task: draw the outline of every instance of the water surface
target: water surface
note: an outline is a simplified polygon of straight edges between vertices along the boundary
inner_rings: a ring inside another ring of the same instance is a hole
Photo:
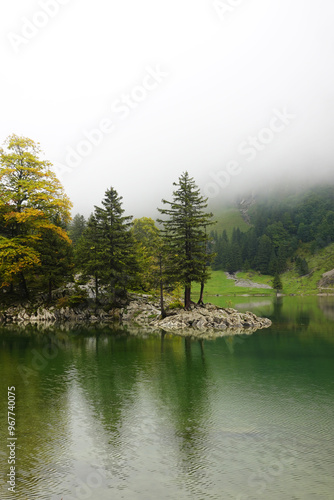
[[[268,298],[234,298],[238,306],[271,317],[274,326],[247,336],[237,336],[202,342],[169,335],[143,333],[141,337],[108,328],[71,329],[2,328],[0,334],[0,377],[1,382],[0,431],[1,499],[29,500],[116,499],[134,500],[165,499],[303,499],[334,499],[334,381],[334,303],[332,297],[287,297],[272,302]],[[15,495],[7,490],[7,386],[16,386],[17,485]]]

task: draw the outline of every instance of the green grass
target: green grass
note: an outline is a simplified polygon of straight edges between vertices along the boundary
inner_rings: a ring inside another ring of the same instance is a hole
[[[328,271],[334,269],[334,244],[331,244],[314,255],[310,254],[309,245],[303,245],[299,251],[298,254],[307,260],[310,272],[307,276],[299,276],[297,272],[292,268],[285,272],[281,277],[283,285],[283,293],[290,294],[315,294],[323,291],[318,289],[317,285],[323,274]]]
[[[228,279],[223,271],[213,271],[210,279],[205,287],[204,296],[204,301],[209,301],[208,297],[216,295],[232,296],[248,294],[246,295],[271,295],[275,292],[273,290],[267,289],[247,287],[239,287],[235,286],[234,281]],[[193,284],[192,289],[193,300],[196,301],[198,298],[200,288],[199,284]],[[262,282],[268,284],[268,279],[272,280],[272,277],[266,277],[262,277],[267,279],[267,280]],[[256,282],[261,283],[261,282],[256,275]],[[247,276],[243,273],[245,278]]]
[[[213,226],[213,230],[216,230],[220,235],[224,230],[225,229],[229,238],[231,238],[234,227],[239,229],[244,232],[247,232],[251,226],[244,221],[238,209],[234,208],[229,208],[231,209],[227,209],[220,213],[215,213],[213,219],[218,222]]]
[[[310,272],[307,276],[299,276],[291,263],[290,269],[281,275],[281,279],[283,286],[282,293],[288,295],[292,294],[301,295],[314,295],[322,291],[326,293],[326,290],[319,290],[317,285],[324,273],[334,268],[334,243],[321,250],[314,255],[310,254],[309,245],[303,245],[298,253],[299,255],[307,260],[309,266]],[[210,279],[205,287],[204,297],[204,301],[210,301],[210,297],[218,295],[229,297],[244,295],[259,295],[270,296],[276,293],[274,290],[260,288],[242,287],[236,287],[234,281],[228,279],[223,271],[213,271]],[[239,279],[247,279],[260,284],[272,285],[273,276],[263,275],[254,271],[236,273]],[[200,288],[199,284],[193,284],[192,289],[192,296],[194,301],[198,301],[199,292]],[[333,293],[333,290],[328,290],[329,293]]]
[[[251,271],[247,272],[238,272],[236,276],[240,279],[247,279],[252,281],[256,283],[272,286],[272,282],[273,278],[272,276],[264,275],[258,272],[254,271]]]

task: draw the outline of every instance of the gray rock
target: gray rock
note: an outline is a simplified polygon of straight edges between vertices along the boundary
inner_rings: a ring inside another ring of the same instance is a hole
[[[183,309],[174,309],[168,312],[168,317],[161,319],[159,299],[155,299],[146,295],[132,294],[130,302],[125,307],[112,309],[107,312],[101,308],[97,309],[93,307],[79,310],[66,307],[58,309],[54,307],[47,308],[43,306],[33,310],[27,306],[11,307],[1,313],[0,321],[7,323],[28,322],[50,324],[57,322],[63,324],[74,324],[82,321],[87,322],[106,324],[119,321],[125,325],[127,329],[135,325],[148,331],[165,331],[180,335],[195,336],[199,338],[214,338],[218,336],[245,333],[250,334],[260,328],[268,328],[272,322],[266,318],[259,318],[252,312],[241,313],[232,308],[221,308],[209,303],[204,305],[192,305],[190,312]]]

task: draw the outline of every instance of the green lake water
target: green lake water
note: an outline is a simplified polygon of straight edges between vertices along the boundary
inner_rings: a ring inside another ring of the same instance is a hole
[[[216,499],[255,500],[326,500],[334,498],[334,297],[286,297],[282,299],[233,297],[233,306],[272,318],[273,327],[251,334],[201,342],[176,336],[144,333],[140,336],[129,335],[126,331],[107,328],[50,329],[7,327],[0,328],[0,500],[68,500],[79,499],[114,500]],[[7,490],[8,456],[7,401],[8,387],[15,386],[15,441],[16,493]],[[223,298],[215,297],[212,301],[226,305]]]

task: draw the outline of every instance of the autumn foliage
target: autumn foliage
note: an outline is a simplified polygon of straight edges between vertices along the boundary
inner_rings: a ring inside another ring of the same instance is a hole
[[[71,203],[51,168],[51,163],[41,159],[41,151],[38,144],[27,138],[11,135],[5,142],[6,149],[0,149],[0,287],[13,289],[17,287],[20,292],[27,296],[29,295],[29,288],[38,282],[40,286],[47,286],[48,293],[57,282],[55,270],[58,266],[57,251],[54,252],[53,273],[43,268],[45,257],[42,250],[47,248],[47,240],[52,236],[53,251],[56,247],[70,246],[70,240],[65,229],[70,219],[70,213]]]

